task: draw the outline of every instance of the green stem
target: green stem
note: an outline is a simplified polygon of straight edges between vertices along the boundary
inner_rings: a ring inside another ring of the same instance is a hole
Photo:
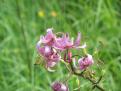
[[[89,81],[93,84],[95,85],[93,86],[97,88],[101,91],[105,91],[102,87],[98,85],[98,84],[102,78],[102,76],[98,81],[98,82],[95,81],[88,77],[85,77],[83,74],[83,72],[79,73],[75,72],[75,70],[71,62],[70,65],[70,66],[73,74],[83,78]]]

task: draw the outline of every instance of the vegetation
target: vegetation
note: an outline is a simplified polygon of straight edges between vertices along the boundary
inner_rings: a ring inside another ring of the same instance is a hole
[[[95,55],[95,64],[99,66],[97,69],[94,65],[92,68],[97,70],[96,75],[104,74],[102,80],[99,84],[107,91],[120,91],[121,77],[121,29],[121,0],[0,0],[0,91],[51,91],[50,85],[53,81],[57,80],[61,80],[66,76],[64,75],[67,71],[64,67],[62,63],[57,66],[58,71],[56,71],[56,74],[47,72],[41,65],[34,65],[37,59],[37,55],[36,44],[41,34],[44,34],[46,29],[53,27],[55,31],[53,32],[60,32],[58,31],[66,32],[70,32],[68,33],[76,38],[78,31],[82,32],[82,42],[86,41],[88,49],[88,52]],[[90,91],[92,87],[91,87],[90,83],[85,81],[85,80],[80,78],[80,91]],[[73,78],[69,80],[69,87],[71,91],[77,87],[77,79],[74,75]],[[94,91],[98,91],[98,89],[94,89]],[[82,54],[79,51],[78,54]]]

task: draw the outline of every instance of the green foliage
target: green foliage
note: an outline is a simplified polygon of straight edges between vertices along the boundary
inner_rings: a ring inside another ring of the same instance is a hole
[[[38,41],[40,34],[45,33],[45,29],[50,28],[48,27],[52,27],[56,30],[54,32],[60,31],[69,32],[71,35],[76,37],[79,30],[82,34],[82,42],[86,41],[89,48],[88,53],[98,53],[95,57],[95,63],[98,63],[98,60],[102,60],[104,64],[99,65],[105,74],[104,73],[103,79],[100,84],[104,87],[106,91],[120,91],[121,77],[121,29],[121,1],[119,0],[0,0],[0,91],[51,91],[50,84],[54,81],[63,79],[66,75],[67,71],[63,64],[59,64],[55,73],[48,73],[42,66],[34,65],[36,58],[37,53],[36,50],[36,42]],[[88,91],[92,88],[90,84],[84,80],[80,78],[80,91]],[[69,80],[69,84],[70,90],[77,88],[76,83],[76,78],[74,77]],[[92,67],[97,70],[98,75],[102,74],[96,67]]]

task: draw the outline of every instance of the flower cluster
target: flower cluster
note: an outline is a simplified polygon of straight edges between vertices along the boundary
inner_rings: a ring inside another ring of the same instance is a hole
[[[84,48],[86,48],[86,44],[85,44],[81,46],[80,40],[81,42],[81,36],[80,31],[78,34],[76,39],[74,41],[72,37],[71,39],[68,33],[61,33],[61,36],[58,36],[56,32],[56,34],[53,33],[53,29],[52,28],[48,28],[50,29],[47,29],[47,31],[46,35],[42,36],[40,36],[40,40],[38,41],[37,46],[36,45],[39,54],[44,58],[46,65],[47,68],[51,68],[55,66],[60,60],[63,60],[69,64],[73,62],[74,55],[72,53],[71,49],[79,49],[77,50]],[[78,69],[79,67],[81,71],[85,70],[94,63],[92,56],[93,55],[87,54],[86,55],[81,57],[82,58],[79,58],[77,62],[78,64]],[[52,85],[52,87],[53,91],[69,91],[68,87],[61,83],[57,82]]]

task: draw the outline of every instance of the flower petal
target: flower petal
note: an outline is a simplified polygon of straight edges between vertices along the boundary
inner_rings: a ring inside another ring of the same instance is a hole
[[[55,70],[54,70],[49,67],[46,69],[50,72],[55,72]]]
[[[79,46],[80,45],[81,35],[79,31],[77,38],[74,43],[74,46]]]
[[[75,47],[78,49],[82,49],[87,48],[85,47],[87,46],[85,42],[82,46]]]

